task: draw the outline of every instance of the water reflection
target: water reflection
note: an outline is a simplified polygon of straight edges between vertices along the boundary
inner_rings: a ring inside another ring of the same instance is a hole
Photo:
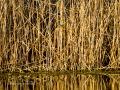
[[[82,75],[78,74],[74,75],[75,74],[69,75],[42,75],[40,74],[36,75],[32,75],[28,74],[30,75],[8,75],[0,76],[0,90],[120,90],[120,74],[114,74],[98,75]]]

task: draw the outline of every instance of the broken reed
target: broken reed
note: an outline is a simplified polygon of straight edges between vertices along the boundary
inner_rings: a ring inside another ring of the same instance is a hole
[[[0,30],[1,28],[0,35],[0,64],[1,70],[9,69],[10,71],[14,71],[16,68],[21,70],[25,69],[34,70],[41,71],[39,70],[48,71],[67,71],[71,70],[75,71],[78,70],[82,70],[89,69],[87,70],[109,69],[113,68],[115,69],[119,68],[120,64],[120,24],[120,0],[111,1],[109,0],[83,0],[85,1],[77,0],[59,0],[61,1],[56,0],[52,1],[53,0],[25,0],[27,1],[21,0],[9,0],[9,2],[5,1],[0,1]],[[61,29],[58,24],[63,24],[64,28],[65,29]]]

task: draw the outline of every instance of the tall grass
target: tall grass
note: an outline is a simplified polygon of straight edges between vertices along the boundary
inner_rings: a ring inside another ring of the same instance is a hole
[[[17,69],[21,70],[36,71],[71,71],[69,70],[75,71],[86,70],[86,69],[90,70],[107,69],[111,69],[113,68],[117,70],[120,66],[120,26],[120,1],[118,0],[113,1],[107,0],[82,0],[84,1],[78,0],[25,0],[27,1],[21,0],[10,0],[6,1],[1,0],[0,3],[0,66],[1,70],[9,69],[9,71],[14,71]],[[58,24],[63,24],[64,28],[65,29],[61,29]]]

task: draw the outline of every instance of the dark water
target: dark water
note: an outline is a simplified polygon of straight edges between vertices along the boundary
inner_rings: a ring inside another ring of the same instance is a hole
[[[8,74],[4,74],[0,75],[0,90],[120,90],[120,74],[108,74],[102,73],[104,74],[96,74],[98,75],[92,74],[60,74],[55,75],[43,74],[14,74],[16,75]]]

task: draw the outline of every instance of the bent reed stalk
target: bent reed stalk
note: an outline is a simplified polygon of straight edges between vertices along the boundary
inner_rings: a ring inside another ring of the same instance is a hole
[[[111,1],[109,0],[82,0],[84,1],[76,0],[53,0],[55,1],[49,0],[20,0],[13,1],[15,0],[2,0],[0,3],[0,70],[9,72],[18,71],[23,72],[21,71],[29,72],[50,71],[72,71],[91,70],[89,71],[95,70],[99,70],[103,69],[107,70],[113,69],[117,70],[120,69],[120,0]],[[60,28],[60,23],[65,28]]]

